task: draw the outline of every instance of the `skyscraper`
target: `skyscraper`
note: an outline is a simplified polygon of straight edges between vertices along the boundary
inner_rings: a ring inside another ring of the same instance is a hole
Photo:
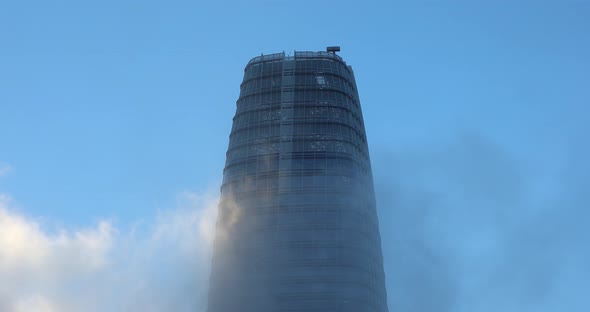
[[[381,247],[369,155],[362,114],[353,72],[336,52],[339,47],[330,47],[327,52],[295,52],[293,57],[280,53],[255,57],[247,64],[231,132],[222,184],[210,283],[208,312],[387,312],[387,305]]]

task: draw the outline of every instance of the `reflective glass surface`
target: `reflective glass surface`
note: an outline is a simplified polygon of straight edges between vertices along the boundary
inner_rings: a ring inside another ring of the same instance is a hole
[[[386,312],[387,308],[381,248],[369,155],[361,110],[353,72],[338,55],[324,52],[298,52],[291,58],[281,53],[253,58],[246,67],[230,138],[222,184],[209,294],[209,312],[276,312],[280,311],[323,312]]]

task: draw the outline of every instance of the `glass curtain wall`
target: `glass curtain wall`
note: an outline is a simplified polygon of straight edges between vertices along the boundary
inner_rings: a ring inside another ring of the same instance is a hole
[[[289,58],[282,53],[256,57],[249,62],[246,68],[231,132],[222,184],[209,294],[209,312],[276,312],[280,311],[323,312],[386,312],[387,308],[381,247],[369,155],[361,108],[352,69],[337,54],[324,52],[297,52]]]

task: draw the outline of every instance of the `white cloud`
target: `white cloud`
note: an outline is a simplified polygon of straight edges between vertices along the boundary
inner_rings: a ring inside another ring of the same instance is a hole
[[[152,221],[126,229],[116,228],[111,222],[101,221],[92,227],[84,229],[59,229],[51,232],[33,218],[17,212],[9,196],[0,194],[0,282],[0,311],[12,312],[129,311],[204,311],[210,254],[215,226],[217,194],[198,194],[187,192],[179,196],[178,207],[160,212]]]
[[[34,311],[39,312],[57,312],[56,307],[45,298],[38,296],[26,298],[22,300],[17,301],[14,305],[14,312],[30,312]]]
[[[4,176],[11,172],[13,169],[10,165],[1,161],[0,162],[0,177]]]
[[[73,232],[62,230],[53,235],[44,232],[38,223],[23,216],[10,211],[8,207],[10,200],[8,196],[0,196],[0,274],[4,273],[25,271],[38,275],[42,275],[46,272],[59,272],[65,269],[73,273],[97,270],[106,264],[105,258],[112,242],[113,229],[108,222],[100,222],[96,228]],[[67,263],[61,260],[65,258],[69,259]]]

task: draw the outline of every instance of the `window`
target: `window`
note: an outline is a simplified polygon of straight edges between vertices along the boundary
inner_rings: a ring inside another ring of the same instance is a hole
[[[326,80],[324,76],[315,76],[316,80],[319,85],[324,85],[326,84]]]

